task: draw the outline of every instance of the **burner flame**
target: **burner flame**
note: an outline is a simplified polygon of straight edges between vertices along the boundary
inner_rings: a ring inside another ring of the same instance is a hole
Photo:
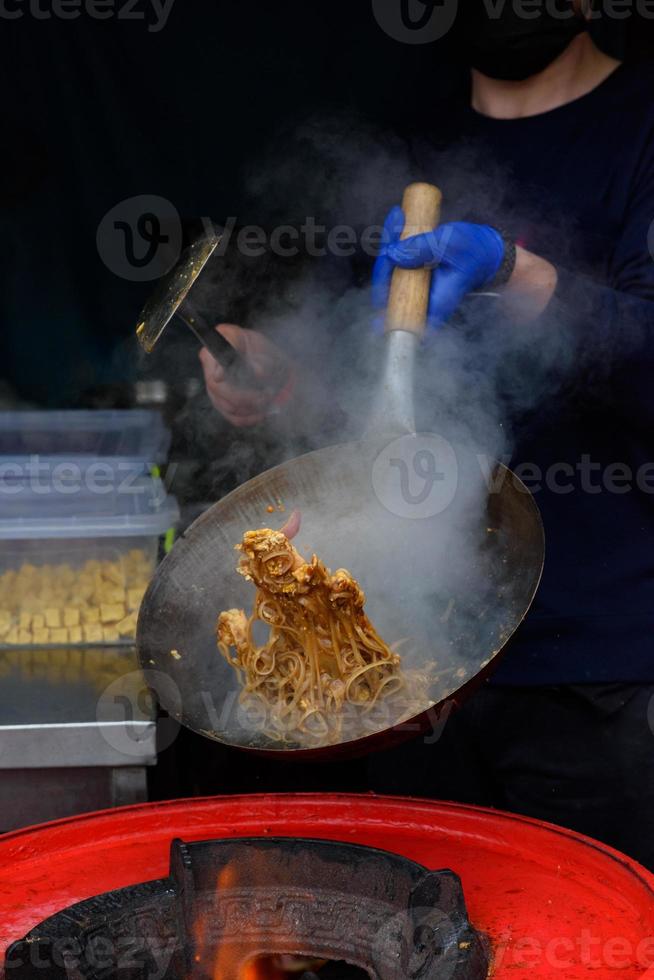
[[[241,880],[235,863],[229,863],[218,873],[214,895],[197,917],[194,928],[195,962],[198,966],[193,972],[193,980],[276,980],[299,980],[304,977],[314,977],[326,962],[293,955],[263,955],[258,951],[267,946],[265,933],[258,935],[252,931],[247,920],[247,885]],[[228,908],[236,896],[237,913],[244,919],[242,928],[235,933],[227,923],[223,909]],[[219,921],[223,927],[220,939],[216,945],[212,924]],[[263,884],[266,880],[265,861],[260,855],[262,865],[256,876]],[[289,935],[287,941],[290,950],[294,946],[293,937]]]

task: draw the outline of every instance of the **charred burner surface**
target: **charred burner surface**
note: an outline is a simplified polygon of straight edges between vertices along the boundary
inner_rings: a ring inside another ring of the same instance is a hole
[[[482,939],[469,924],[460,881],[452,871],[431,871],[397,855],[355,845],[300,839],[243,839],[186,844],[177,840],[172,843],[170,878],[127,888],[80,903],[45,921],[8,950],[5,967],[8,980],[161,980],[282,980],[287,977],[339,980],[367,977],[376,980],[481,980],[488,976],[488,961]]]

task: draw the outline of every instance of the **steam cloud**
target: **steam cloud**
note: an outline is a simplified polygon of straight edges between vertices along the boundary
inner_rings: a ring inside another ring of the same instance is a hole
[[[430,654],[444,667],[464,669],[455,684],[450,673],[439,694],[449,693],[479,670],[479,648],[492,653],[514,599],[483,542],[486,521],[487,475],[476,457],[509,459],[515,443],[515,424],[531,412],[547,413],[574,376],[578,348],[554,313],[529,326],[507,321],[495,296],[470,297],[463,310],[420,351],[415,390],[417,430],[439,433],[461,452],[457,491],[447,513],[424,520],[401,520],[375,502],[372,484],[368,499],[350,498],[335,475],[329,527],[320,506],[305,503],[298,547],[306,555],[315,551],[332,567],[348,566],[367,591],[370,617],[391,642],[403,635],[418,639],[402,648],[407,666],[420,666]],[[190,438],[200,432],[216,498],[256,474],[304,450],[361,437],[377,385],[385,345],[370,329],[369,283],[372,259],[359,253],[352,258],[244,258],[232,250],[214,261],[196,296],[216,317],[260,330],[294,358],[315,382],[314,410],[297,419],[274,415],[262,427],[237,433],[221,425],[203,395],[185,409],[177,424]],[[511,173],[485,172],[483,162],[469,149],[462,153],[434,152],[426,166],[403,141],[349,119],[305,123],[262,157],[248,175],[250,213],[258,224],[271,229],[277,223],[301,226],[309,215],[327,227],[381,225],[388,208],[400,201],[405,184],[424,179],[444,186],[446,220],[473,209],[483,221],[503,210],[505,227],[518,218],[511,205]],[[252,596],[234,574],[233,581],[217,583],[216,607],[198,627],[211,638],[209,622],[215,612],[234,604],[250,606]],[[219,543],[230,550],[246,528],[223,525]],[[347,420],[335,433],[325,434],[336,404],[346,410]],[[455,614],[447,615],[450,596],[460,597]],[[526,218],[536,222],[542,217],[537,210]],[[561,241],[561,227],[552,232]]]

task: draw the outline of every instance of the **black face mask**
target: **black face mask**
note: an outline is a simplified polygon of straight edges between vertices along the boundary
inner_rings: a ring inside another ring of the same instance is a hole
[[[519,15],[515,0],[504,0],[504,6],[491,5],[490,0],[468,0],[461,4],[458,29],[461,52],[469,64],[485,75],[496,79],[517,81],[525,79],[542,71],[562,53],[577,35],[587,28],[586,20],[573,13],[571,0],[560,0],[556,7],[560,16],[554,14],[551,1],[534,10],[539,16],[529,20]],[[495,8],[496,16],[489,12]]]

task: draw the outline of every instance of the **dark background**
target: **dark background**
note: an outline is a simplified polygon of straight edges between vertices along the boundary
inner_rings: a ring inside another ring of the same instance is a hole
[[[284,159],[284,134],[306,118],[345,118],[351,134],[359,119],[389,134],[417,120],[427,127],[438,127],[439,106],[465,87],[465,74],[456,66],[450,37],[433,45],[410,46],[391,40],[376,23],[369,0],[322,3],[227,0],[177,0],[164,30],[149,33],[146,21],[94,20],[83,13],[77,20],[37,20],[26,7],[20,20],[0,19],[0,60],[4,67],[2,222],[0,377],[5,396],[44,405],[83,405],[99,385],[120,385],[142,370],[133,339],[133,324],[149,287],[121,279],[103,265],[96,247],[96,232],[103,215],[118,202],[136,195],[157,193],[172,202],[186,221],[207,214],[220,223],[233,214],[243,223],[263,224],[302,213],[301,190],[282,180],[271,201],[247,194],[247,178],[275,145],[276,160]],[[602,43],[620,55],[640,57],[653,47],[654,23],[631,19],[599,26]],[[140,0],[136,10],[146,11],[146,0]]]

